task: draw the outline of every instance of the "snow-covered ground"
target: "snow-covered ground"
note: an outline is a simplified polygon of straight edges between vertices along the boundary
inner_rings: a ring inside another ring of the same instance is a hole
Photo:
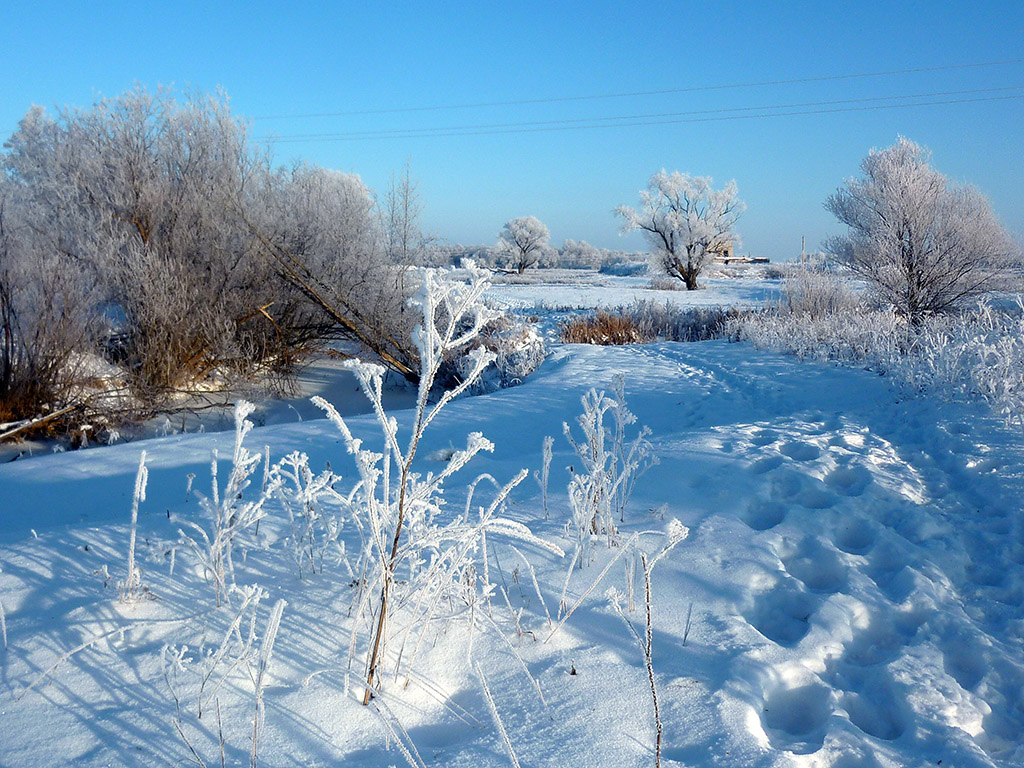
[[[533,308],[541,310],[605,309],[628,305],[636,301],[668,302],[681,306],[726,306],[749,307],[777,301],[781,294],[780,281],[746,277],[733,278],[711,277],[701,279],[702,289],[697,291],[652,289],[650,276],[644,275],[628,277],[584,273],[587,284],[568,284],[563,282],[495,285],[488,291],[488,296],[512,308],[526,310]],[[543,272],[538,272],[538,279],[543,278]]]
[[[546,520],[538,486],[530,479],[514,492],[508,515],[567,550],[567,485],[575,457],[560,430],[580,412],[579,397],[591,386],[608,388],[615,373],[624,373],[630,408],[650,427],[659,462],[639,480],[618,543],[641,531],[640,548],[655,551],[670,518],[679,518],[692,532],[653,572],[653,659],[664,726],[665,765],[710,766],[1024,766],[1024,533],[1020,521],[1022,441],[982,408],[906,397],[869,372],[816,365],[717,341],[625,347],[562,346],[523,386],[456,402],[440,415],[421,451],[423,471],[442,469],[446,449],[477,429],[496,442],[494,453],[478,456],[472,466],[505,482],[520,468],[538,469],[544,435],[556,436]],[[173,577],[168,553],[184,521],[196,519],[196,501],[186,497],[187,476],[208,487],[210,450],[231,455],[232,433],[181,435],[0,465],[0,598],[7,639],[0,651],[0,765],[188,765],[190,756],[172,726],[174,708],[161,662],[161,649],[224,631],[188,553],[178,550]],[[607,588],[626,589],[621,557],[553,635],[544,611],[556,612],[567,562],[531,550],[544,606],[511,549],[495,544],[513,609],[523,609],[518,632],[500,597],[492,612],[510,645],[485,634],[472,645],[521,766],[652,766],[655,734],[643,658],[628,630],[603,596]],[[385,766],[405,763],[379,720],[343,683],[346,612],[353,586],[340,566],[300,581],[290,555],[276,547],[236,561],[238,582],[256,583],[288,602],[275,649],[259,758],[265,766]],[[454,624],[432,641],[409,688],[387,680],[387,705],[428,766],[510,765],[468,656],[465,633]],[[355,475],[336,430],[327,421],[307,421],[256,428],[248,440],[255,451],[267,444],[273,459],[298,449],[350,479]],[[148,495],[141,507],[139,557],[154,600],[120,605],[112,583],[124,578],[132,486],[142,448],[150,466]],[[251,699],[245,679],[231,678],[221,691],[228,765],[247,761]],[[600,540],[593,564],[573,572],[566,603],[575,603],[619,551]],[[217,720],[210,712],[188,733],[208,762],[216,765]],[[100,635],[106,636],[38,679],[64,654]],[[547,700],[543,704],[509,647],[516,648]],[[373,436],[370,416],[350,419],[358,434]],[[274,510],[265,527],[268,542],[281,535]],[[449,503],[461,510],[460,484],[449,482]],[[643,631],[642,605],[630,617]]]

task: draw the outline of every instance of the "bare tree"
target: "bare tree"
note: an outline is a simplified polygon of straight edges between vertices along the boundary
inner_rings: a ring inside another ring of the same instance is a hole
[[[711,177],[694,177],[684,173],[661,170],[650,178],[647,189],[640,192],[641,204],[639,211],[624,205],[614,210],[624,221],[622,228],[623,233],[639,230],[643,232],[658,266],[671,276],[682,280],[690,291],[698,288],[698,276],[715,254],[724,251],[729,244],[738,240],[734,225],[745,206],[737,197],[737,187],[733,180],[720,190],[713,190]]]
[[[919,326],[928,315],[955,309],[966,299],[990,290],[1012,263],[1017,248],[995,217],[986,198],[974,187],[953,184],[929,165],[929,150],[901,136],[895,145],[883,150],[872,150],[861,164],[862,177],[849,180],[825,201],[825,207],[850,229],[848,234],[830,239],[826,244],[828,251],[871,285],[880,298],[908,320],[912,326]]]
[[[391,264],[398,265],[405,269],[412,265],[424,264],[426,252],[435,239],[421,230],[420,221],[424,208],[419,190],[419,182],[411,177],[408,160],[400,176],[392,175],[388,186],[379,203],[379,213],[386,257]]]
[[[498,248],[509,258],[510,266],[521,274],[528,268],[537,264],[542,256],[548,251],[549,229],[534,216],[516,218],[506,223],[498,236]]]

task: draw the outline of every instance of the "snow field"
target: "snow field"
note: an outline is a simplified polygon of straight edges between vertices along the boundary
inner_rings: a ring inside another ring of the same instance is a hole
[[[474,459],[474,469],[505,481],[521,467],[540,468],[543,436],[555,435],[546,521],[537,484],[529,479],[514,493],[508,515],[565,549],[566,489],[575,455],[561,433],[590,385],[610,391],[613,374],[624,372],[629,406],[648,427],[660,463],[639,479],[619,541],[639,532],[644,551],[659,549],[667,522],[677,516],[692,532],[653,572],[654,664],[665,726],[665,765],[834,766],[1022,766],[1024,721],[1024,540],[1019,519],[1021,440],[980,407],[909,399],[869,372],[806,364],[739,344],[710,342],[615,348],[562,347],[520,387],[453,403],[438,419],[419,455],[435,457],[476,429],[496,442],[495,452]],[[177,551],[173,578],[166,544],[197,507],[184,494],[187,473],[208,484],[210,448],[229,456],[232,434],[205,434],[146,441],[150,486],[140,512],[139,563],[157,600],[120,605],[112,583],[123,576],[132,485],[141,443],[46,457],[0,466],[0,597],[6,612],[9,646],[0,652],[0,759],[6,766],[37,765],[41,754],[75,765],[183,763],[187,760],[173,731],[159,656],[164,643],[209,644],[224,628],[225,617],[204,604],[209,589],[184,551]],[[545,705],[502,639],[477,634],[472,644],[521,765],[651,765],[654,729],[642,655],[603,596],[607,586],[625,591],[625,556],[620,558],[554,637],[522,562],[506,545],[494,544],[510,603],[523,612],[518,633],[500,596],[491,600],[495,617],[544,693]],[[404,762],[394,747],[387,752],[381,719],[345,692],[346,610],[353,592],[340,567],[301,581],[283,546],[238,556],[239,581],[268,589],[259,620],[279,596],[288,600],[272,664],[261,756],[266,765],[390,765]],[[410,687],[388,678],[383,700],[428,766],[509,765],[509,760],[467,656],[467,626],[455,619],[425,650]],[[275,459],[297,448],[349,479],[354,475],[333,427],[307,422],[254,429],[250,449],[268,444]],[[230,679],[221,694],[231,760],[246,756],[244,680]],[[523,550],[535,567],[546,607],[555,615],[567,563],[549,554]],[[597,537],[594,564],[573,573],[566,601],[572,605],[618,552]],[[76,654],[20,699],[14,698],[64,653],[91,637],[132,622],[139,626]],[[272,513],[260,531],[270,545],[286,536],[286,523]],[[357,416],[349,423],[373,444],[370,418]],[[216,723],[210,720],[199,740],[216,744]],[[424,459],[423,469],[442,469],[442,461]],[[449,503],[462,509],[454,483]]]

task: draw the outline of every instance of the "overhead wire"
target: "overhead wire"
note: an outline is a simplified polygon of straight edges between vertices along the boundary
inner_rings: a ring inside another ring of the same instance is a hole
[[[839,110],[807,110],[808,107],[826,107],[898,100],[927,99],[955,96],[968,96],[1018,91],[1022,93],[1005,98],[1024,97],[1024,85],[936,92],[781,104],[598,117],[439,126],[433,127],[277,135],[268,137],[280,142],[303,142],[307,141],[476,135],[493,133],[532,132],[547,130],[565,130],[596,127],[619,127],[701,121],[696,119],[684,120],[669,120],[663,119],[716,115],[725,115],[716,119],[736,119],[795,114],[818,114],[836,111],[854,111],[853,109]],[[876,109],[928,105],[935,103],[964,103],[988,99],[958,99],[934,102],[876,105]],[[744,112],[764,112],[760,115],[729,114]],[[799,112],[778,113],[778,110],[803,110]]]
[[[356,135],[341,135],[307,138],[297,138],[279,137],[274,143],[290,143],[432,138],[573,131],[600,128],[614,128],[743,120],[793,116],[875,111],[927,106],[1003,101],[1024,98],[1024,88],[1016,88],[1022,92],[1010,95],[967,98],[938,99],[892,104],[878,104],[817,109],[791,109],[787,111],[775,111],[756,114],[735,114],[698,117],[620,122],[593,123],[585,125],[566,125],[465,130],[443,132],[399,133],[372,133]],[[784,106],[777,109],[789,109]]]
[[[1002,60],[867,72],[722,84],[690,86],[678,88],[581,95],[571,95],[526,99],[499,100],[469,103],[379,108],[328,112],[261,115],[250,119],[254,120],[301,119],[454,110],[492,107],[604,100],[620,98],[677,94],[771,86],[814,83],[932,72],[960,70],[1024,63],[1024,57]]]

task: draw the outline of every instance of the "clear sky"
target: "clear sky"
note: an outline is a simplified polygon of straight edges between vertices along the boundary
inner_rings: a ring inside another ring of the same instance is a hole
[[[932,149],[934,166],[957,181],[970,181],[988,195],[1005,226],[1020,239],[1024,225],[1024,2],[676,2],[654,3],[558,2],[447,3],[295,2],[37,3],[6,2],[0,16],[0,134],[9,135],[31,104],[88,106],[99,96],[114,96],[136,83],[226,90],[236,114],[251,119],[253,136],[278,135],[275,156],[282,162],[301,159],[358,174],[377,191],[409,160],[420,185],[428,228],[454,243],[493,243],[504,220],[534,214],[549,226],[555,245],[570,237],[613,248],[642,248],[638,237],[621,238],[612,208],[637,202],[637,192],[658,168],[712,176],[719,184],[735,178],[748,208],[739,225],[744,251],[781,260],[799,253],[801,234],[813,249],[838,228],[821,203],[856,167],[869,148],[890,146],[900,133]],[[814,114],[751,118],[765,105]],[[441,135],[380,137],[379,132],[442,128]],[[555,120],[558,130],[528,132],[523,124]],[[923,101],[961,101],[890,109],[860,108]],[[930,71],[850,78],[842,76],[910,69]],[[613,126],[563,130],[591,118]],[[379,112],[485,103],[493,106]],[[327,139],[293,140],[299,134],[335,134]],[[376,132],[376,138],[351,139],[355,132]],[[623,122],[607,118],[664,115]],[[813,82],[777,83],[805,78],[833,78]],[[609,97],[642,91],[677,92]]]

